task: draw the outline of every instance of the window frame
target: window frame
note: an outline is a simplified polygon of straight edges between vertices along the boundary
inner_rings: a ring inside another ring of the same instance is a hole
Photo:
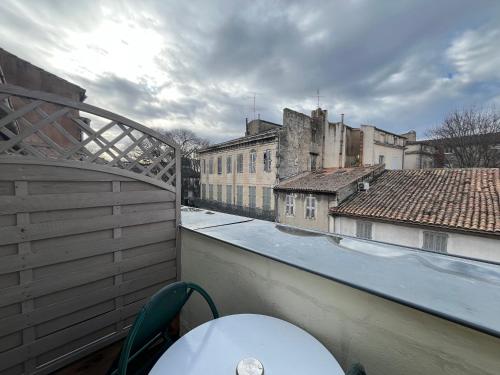
[[[204,183],[202,184],[201,185],[201,195],[203,196],[201,196],[203,200],[206,200],[206,192],[207,194],[206,184]]]
[[[363,220],[356,220],[356,237],[359,238],[363,239],[372,240],[373,238],[373,223],[369,221]]]
[[[242,207],[244,199],[243,200],[244,189],[243,185],[237,185],[236,190],[236,205]]]
[[[214,170],[214,160],[215,159],[211,158],[209,160],[209,173],[210,175],[213,174]]]
[[[271,172],[272,168],[272,164],[271,151],[270,149],[266,149],[264,152],[263,156],[264,170],[266,172]]]
[[[306,196],[304,208],[305,212],[305,218],[308,219],[312,220],[316,220],[317,203],[317,199],[314,195],[310,194]]]
[[[271,200],[272,192],[272,188],[270,187],[264,187],[266,186],[262,187],[262,209],[265,210],[269,211],[273,208],[271,208],[271,204],[272,198]],[[267,197],[267,202],[266,200]]]
[[[232,156],[230,155],[226,157],[226,172],[227,174],[231,174],[232,172]]]
[[[232,185],[228,184],[226,186],[226,203],[230,205],[232,205],[233,204],[232,199]]]
[[[431,251],[443,254],[448,254],[447,247],[449,235],[446,233],[435,231],[431,231],[423,230],[422,241],[422,249],[424,250]],[[432,236],[431,241],[431,246],[426,246],[426,241],[428,245],[430,240],[426,240],[426,236]],[[439,249],[437,240],[443,241],[439,245],[444,245],[444,249]]]
[[[255,209],[256,207],[256,186],[248,186],[248,207],[251,208]],[[252,193],[253,191],[253,195]]]
[[[257,153],[255,149],[252,149],[249,154],[249,173],[256,173],[256,169]]]
[[[295,216],[295,198],[294,194],[286,194],[285,197],[285,215],[288,216]]]
[[[222,203],[222,184],[217,184],[217,201],[221,203]]]
[[[237,155],[237,173],[243,173],[243,169],[244,161],[243,154],[241,153]]]
[[[222,156],[218,156],[220,157],[217,157],[217,173],[218,175],[222,175]]]
[[[208,200],[213,201],[213,192],[214,194],[213,189],[214,191],[213,187],[213,184],[208,184]]]

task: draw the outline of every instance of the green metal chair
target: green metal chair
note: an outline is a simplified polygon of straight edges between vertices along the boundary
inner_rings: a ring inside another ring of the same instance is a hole
[[[211,310],[214,319],[218,318],[219,314],[213,301],[206,291],[196,284],[179,281],[171,284],[164,287],[154,294],[146,304],[142,308],[136,318],[123,344],[118,362],[113,365],[108,374],[117,375],[126,375],[128,366],[136,358],[147,349],[156,344],[161,337],[163,340],[162,346],[157,359],[176,340],[168,335],[167,331],[170,324],[181,310],[194,291],[198,292],[207,302]],[[143,367],[134,373],[147,373],[150,369]],[[148,365],[154,365],[154,361],[149,361]]]
[[[364,368],[361,364],[357,363],[355,364],[353,364],[347,372],[346,375],[366,375],[366,372]]]

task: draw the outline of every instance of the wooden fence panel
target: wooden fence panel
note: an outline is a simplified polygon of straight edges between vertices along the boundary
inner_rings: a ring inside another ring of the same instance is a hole
[[[0,374],[46,374],[112,342],[124,337],[135,315],[150,295],[163,286],[176,280],[178,276],[176,230],[178,223],[178,193],[170,185],[165,187],[150,177],[133,174],[121,169],[72,161],[35,160],[31,163],[21,156],[0,157]]]

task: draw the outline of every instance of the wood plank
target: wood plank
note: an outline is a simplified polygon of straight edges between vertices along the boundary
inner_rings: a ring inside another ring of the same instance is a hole
[[[150,245],[164,246],[165,249],[170,248],[175,238],[175,230],[169,229],[170,230],[151,232],[139,237],[128,238],[128,237],[116,239],[111,238],[107,239],[100,239],[82,240],[71,243],[71,239],[60,244],[55,244],[40,249],[36,252],[21,256],[16,254],[10,256],[4,257],[0,263],[0,274],[15,272],[28,268],[35,268],[65,262],[76,260],[97,255],[111,253],[118,250],[138,249]]]
[[[10,180],[35,181],[111,181],[119,179],[126,181],[132,181],[129,177],[122,176],[114,174],[92,170],[79,169],[73,168],[70,164],[66,167],[43,165],[24,165],[11,163],[13,164],[0,164],[0,180],[6,181]]]
[[[175,217],[175,210],[163,210],[165,211],[144,212],[131,214],[117,215],[110,215],[97,218],[83,219],[68,221],[59,221],[26,225],[13,227],[13,226],[0,228],[0,245],[25,241],[31,241],[54,237],[66,236],[68,235],[129,226],[151,223],[173,220]]]
[[[90,269],[67,275],[63,278],[48,278],[42,279],[20,286],[13,286],[3,289],[3,295],[0,301],[0,306],[6,306],[11,304],[20,302],[26,299],[34,298],[55,292],[68,289],[97,280],[107,278],[123,272],[125,274],[131,271],[159,264],[167,270],[170,267],[175,267],[175,257],[168,253],[161,252],[157,254],[147,254],[146,256],[136,257],[124,261],[119,265],[111,263],[103,266],[98,269]]]
[[[141,278],[134,279],[124,282],[120,285],[114,285],[104,288],[96,288],[90,292],[76,295],[73,298],[61,300],[61,301],[37,308],[32,312],[28,314],[19,314],[13,315],[0,319],[0,337],[23,329],[27,327],[38,325],[48,321],[103,302],[111,301],[118,296],[127,296],[155,285],[167,285],[175,280],[175,271],[172,267],[168,272],[164,270],[152,272]],[[168,249],[173,255],[175,249]]]
[[[97,207],[103,206],[124,205],[165,202],[172,202],[176,199],[174,194],[165,190],[155,190],[153,191],[104,192],[94,192],[76,193],[70,194],[66,193],[56,194],[46,194],[22,196],[0,196],[0,215],[11,214],[21,212],[32,212]]]

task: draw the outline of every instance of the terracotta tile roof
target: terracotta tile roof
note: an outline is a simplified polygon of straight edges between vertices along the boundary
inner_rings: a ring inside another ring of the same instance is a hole
[[[383,170],[383,165],[378,165],[374,166],[345,168],[331,168],[318,171],[303,173],[282,181],[278,185],[274,187],[274,190],[281,191],[309,192],[322,193],[335,193],[340,189],[374,172],[380,174]]]
[[[471,169],[438,169],[416,170],[399,170],[387,171],[372,182],[368,191],[356,193],[337,207],[330,210],[331,214],[363,217],[407,223],[436,226],[443,228],[479,232],[500,235],[500,176],[498,168],[473,168]]]

